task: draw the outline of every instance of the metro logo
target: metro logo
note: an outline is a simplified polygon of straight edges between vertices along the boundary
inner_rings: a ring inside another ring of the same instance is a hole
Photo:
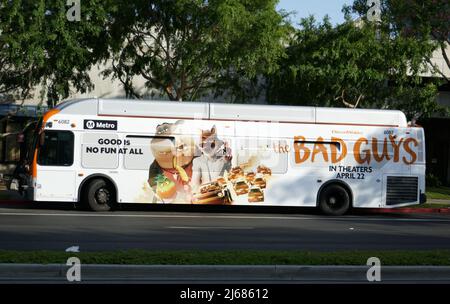
[[[84,129],[85,129],[94,130],[92,129],[99,130],[117,130],[117,121],[103,120],[84,120]]]
[[[380,139],[373,137],[370,140],[364,137],[359,138],[354,144],[352,150],[355,161],[360,164],[369,164],[373,162],[379,163],[385,161],[391,161],[395,163],[402,161],[406,164],[412,164],[416,162],[417,158],[417,154],[414,150],[419,144],[417,140],[410,137],[397,139],[396,136],[389,135],[389,138]],[[294,156],[296,165],[306,162],[309,158],[312,163],[320,157],[326,162],[337,163],[346,158],[348,153],[348,148],[346,142],[340,138],[335,137],[331,137],[331,142],[326,142],[322,137],[318,137],[314,142],[309,142],[302,136],[294,136]],[[306,146],[307,143],[314,143],[312,148]]]

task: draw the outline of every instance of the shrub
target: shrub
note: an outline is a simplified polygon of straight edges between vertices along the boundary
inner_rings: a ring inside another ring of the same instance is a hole
[[[438,187],[442,186],[442,183],[438,177],[432,174],[427,174],[426,177],[426,186],[429,187]]]

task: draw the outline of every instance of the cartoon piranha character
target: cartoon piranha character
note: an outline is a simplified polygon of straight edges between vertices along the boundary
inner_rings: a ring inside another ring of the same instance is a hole
[[[189,184],[192,176],[192,161],[194,157],[195,144],[192,138],[185,136],[178,136],[181,130],[183,124],[182,120],[175,123],[167,123],[157,126],[156,137],[152,139],[150,145],[152,153],[155,159],[149,169],[149,184],[161,199],[168,199],[179,202],[190,202],[190,197],[191,193]],[[177,138],[171,137],[174,133],[177,133]]]

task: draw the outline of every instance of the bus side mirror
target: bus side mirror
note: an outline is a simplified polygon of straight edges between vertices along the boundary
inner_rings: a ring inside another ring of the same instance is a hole
[[[43,146],[45,142],[45,134],[43,131],[39,136],[39,146]]]
[[[24,135],[23,133],[19,133],[18,135],[17,133],[16,142],[19,143],[23,143],[24,141]]]

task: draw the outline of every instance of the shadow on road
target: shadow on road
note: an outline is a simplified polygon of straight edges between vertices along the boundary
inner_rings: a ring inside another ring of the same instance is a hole
[[[317,215],[323,215],[317,208],[309,207],[270,206],[247,206],[227,205],[195,205],[153,204],[119,204],[114,207],[112,212],[123,211],[160,212],[180,212],[203,213],[232,213],[273,214]],[[66,210],[91,212],[84,206],[78,203],[66,202],[38,202],[26,201],[15,191],[4,190],[0,192],[0,209],[24,209],[47,210],[57,211],[60,210]],[[414,215],[398,213],[388,213],[384,214],[376,213],[371,213],[367,209],[359,208],[349,210],[348,215],[355,216],[362,216],[369,217],[373,216],[391,218],[409,218]]]

